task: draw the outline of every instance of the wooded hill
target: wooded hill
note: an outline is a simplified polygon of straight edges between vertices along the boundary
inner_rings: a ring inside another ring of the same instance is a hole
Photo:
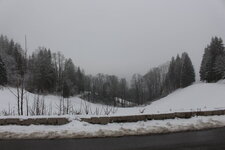
[[[31,55],[27,55],[27,52],[22,48],[20,44],[5,36],[1,35],[0,38],[0,85],[16,87],[16,88],[25,89],[30,92],[41,94],[54,94],[59,95],[65,98],[78,94],[89,101],[105,103],[107,104],[116,105],[115,98],[120,98],[123,100],[132,101],[139,105],[158,99],[167,95],[177,89],[186,87],[195,82],[195,72],[190,57],[186,52],[171,58],[171,61],[152,69],[144,75],[134,74],[129,87],[128,82],[125,78],[119,78],[114,75],[109,75],[100,73],[95,76],[85,74],[84,70],[74,64],[71,58],[65,58],[61,52],[53,52],[49,49],[42,47],[37,48]],[[222,39],[215,37],[210,44],[205,50],[200,71],[201,81],[214,82],[225,78],[225,57]]]

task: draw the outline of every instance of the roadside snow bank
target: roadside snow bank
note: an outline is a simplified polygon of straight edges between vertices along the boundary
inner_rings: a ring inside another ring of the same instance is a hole
[[[0,126],[0,139],[43,139],[66,138],[82,138],[105,137],[115,137],[132,135],[136,135],[153,134],[174,132],[194,130],[209,129],[207,128],[225,127],[225,116],[210,116],[208,117],[195,117],[188,119],[182,119],[160,120],[155,120],[146,122],[142,121],[134,123],[113,123],[105,125],[95,125],[84,122],[79,121],[78,119],[74,119],[71,123],[65,125],[59,126],[32,125],[28,126],[17,126],[13,125],[5,126]]]

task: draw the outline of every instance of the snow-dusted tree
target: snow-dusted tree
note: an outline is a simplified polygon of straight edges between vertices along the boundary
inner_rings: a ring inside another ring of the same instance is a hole
[[[218,72],[219,71],[215,69],[216,67],[216,63],[217,57],[218,57],[224,54],[224,48],[222,39],[217,37],[213,37],[215,38],[212,38],[210,45],[205,49],[205,53],[204,53],[201,65],[200,72],[200,76],[202,81],[213,82],[215,82],[221,79],[221,74],[217,74]]]
[[[0,55],[0,85],[4,86],[7,82],[7,75],[5,65]]]
[[[177,89],[181,87],[181,78],[182,64],[182,60],[178,54],[175,61],[175,70],[174,68],[175,77],[174,75],[175,81],[175,89]]]
[[[23,102],[25,91],[25,84],[26,64],[26,54],[23,49],[22,49],[20,44],[16,43],[12,40],[9,41],[7,37],[5,36],[0,36],[0,53],[2,56],[3,61],[5,65],[8,82],[8,85],[16,87],[16,92],[10,90],[13,95],[17,98],[17,103],[18,115],[23,115]]]
[[[190,85],[194,82],[195,82],[195,73],[194,68],[192,64],[191,60],[186,52],[182,54],[182,67],[181,71],[180,84],[182,88],[186,87]]]
[[[172,59],[171,59],[167,75],[166,74],[165,85],[164,91],[167,93],[169,93],[175,90],[176,88],[176,77],[175,79],[176,75],[176,71],[175,73],[176,69],[176,62],[174,58],[173,56]]]
[[[15,86],[15,84],[17,80],[17,73],[16,68],[17,64],[15,60],[14,49],[15,51],[15,45],[19,46],[17,45],[19,44],[15,44],[13,40],[12,40],[9,42],[8,38],[5,36],[1,35],[0,38],[0,54],[5,65],[6,70],[7,74],[7,78],[8,80],[7,84],[11,86]]]
[[[220,77],[220,79],[225,79],[225,55],[220,55],[222,56],[218,56],[216,60],[214,70],[218,77]]]
[[[30,75],[29,84],[33,92],[43,93],[44,92],[52,92],[55,90],[56,80],[56,76],[57,78],[56,72],[54,68],[54,63],[53,65],[52,60],[51,51],[43,47],[39,47],[39,49],[34,53],[29,62]]]
[[[104,97],[105,94],[106,96],[106,88],[104,84],[105,84],[105,78],[104,74],[97,74],[97,76],[90,78],[91,80],[91,95],[92,101],[102,101]]]
[[[77,93],[78,93],[76,79],[76,73],[75,66],[72,60],[73,59],[67,59],[65,62],[65,64],[63,74],[63,85],[66,86],[64,85],[68,86],[69,94],[69,96],[71,96]]]
[[[118,87],[119,84],[118,77],[114,75],[110,75],[106,77],[106,82],[108,85],[108,95],[111,100],[111,103],[112,101],[114,106],[116,105],[115,100],[116,96],[117,98],[119,94]]]
[[[155,99],[159,97],[160,97],[162,91],[161,88],[162,88],[161,81],[162,83],[161,79],[160,70],[158,67],[156,67],[152,69],[144,76],[145,81],[144,79],[144,81],[147,88],[147,96],[148,101],[154,100]]]
[[[208,68],[207,69],[208,65],[212,64],[210,62],[211,59],[210,58],[211,56],[209,48],[208,50],[209,45],[207,48],[205,48],[204,54],[202,60],[200,70],[200,80],[203,81],[207,81],[205,80],[209,77],[207,77],[207,73],[209,69]]]
[[[144,96],[145,92],[144,94],[145,88],[144,81],[143,77],[139,74],[134,74],[131,81],[131,85],[133,96],[133,98],[136,104],[137,103],[139,105],[144,103],[144,98],[145,100]]]
[[[54,69],[56,73],[56,84],[55,91],[59,93],[61,93],[63,88],[63,74],[65,62],[65,58],[64,55],[59,52],[55,53],[52,54],[52,59],[54,67]]]
[[[222,75],[220,74],[218,74],[218,70],[214,69],[216,68],[216,61],[219,56],[223,56],[224,54],[224,47],[222,39],[220,38],[215,37],[214,40],[213,38],[210,46],[212,57],[212,65],[213,63],[212,67],[213,65],[212,69],[212,73],[213,81],[217,81],[221,79],[222,77]]]
[[[118,89],[119,93],[119,96],[122,100],[122,105],[124,108],[125,104],[125,101],[123,100],[127,100],[128,96],[128,87],[127,82],[125,78],[121,78],[123,79],[120,79],[119,84],[119,91]]]
[[[84,92],[84,77],[85,79],[84,75],[85,77],[84,72],[83,70],[82,72],[79,66],[76,73],[76,78],[77,76],[76,81],[76,82],[78,93]]]

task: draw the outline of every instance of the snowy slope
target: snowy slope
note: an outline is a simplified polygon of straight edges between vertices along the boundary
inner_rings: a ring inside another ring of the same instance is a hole
[[[117,114],[127,115],[137,113],[135,114],[140,114],[141,110],[145,112],[142,114],[150,114],[155,113],[153,114],[175,112],[189,111],[206,110],[210,110],[225,109],[225,85],[222,81],[218,83],[197,83],[186,88],[177,90],[169,95],[146,106],[130,108],[120,109],[119,108]]]
[[[146,111],[151,112],[156,112],[161,111],[159,112],[176,111],[193,111],[198,109],[201,110],[225,109],[225,84],[213,83],[198,83],[183,89],[180,89],[171,94],[166,97],[154,102],[150,105],[146,107]]]
[[[225,85],[222,81],[218,83],[197,83],[186,88],[178,90],[171,94],[166,97],[156,101],[151,104],[146,106],[142,106],[126,108],[109,108],[106,106],[99,104],[95,104],[87,102],[77,97],[70,98],[71,106],[74,111],[78,111],[82,110],[81,115],[90,116],[97,115],[106,115],[105,110],[112,109],[109,115],[123,115],[142,114],[161,113],[176,112],[187,111],[206,110],[225,109]],[[15,111],[16,109],[16,98],[6,87],[4,90],[0,90],[0,114],[3,110],[7,112],[9,108]],[[51,95],[46,95],[48,96],[43,96],[45,103],[46,107],[46,111],[49,112],[51,106],[52,109],[52,114],[57,115],[59,111],[58,107],[60,102],[60,97]],[[31,93],[28,93],[29,103],[29,107],[32,107],[35,95]],[[85,112],[85,107],[88,107],[89,111],[88,115]],[[95,113],[97,109],[99,113]],[[16,89],[10,89],[15,90]]]
[[[11,112],[15,112],[15,116],[17,113],[17,99],[14,94],[16,94],[16,89],[14,88],[5,88],[1,90],[0,91],[0,115],[3,115],[3,112],[9,112],[9,108],[11,111]],[[50,95],[41,95],[39,96],[39,100],[40,106],[43,101],[44,101],[46,115],[58,115],[60,110],[59,105],[60,107],[60,102],[61,98],[60,96]],[[94,110],[97,108],[102,108],[102,106],[103,105],[90,103],[78,97],[73,97],[69,99],[70,111],[73,111],[73,113],[80,112],[81,110],[81,114],[85,114],[85,107],[91,108]],[[35,102],[36,98],[37,100],[37,95],[36,95],[32,93],[26,92],[26,94],[24,98],[24,115],[26,112],[26,97],[28,100],[29,111],[34,108]],[[66,107],[66,101],[65,99],[64,104]],[[89,109],[89,115],[91,112],[90,111]]]
[[[10,125],[6,126],[0,126],[0,139],[9,139],[14,138],[18,139],[25,138],[71,138],[99,137],[133,135],[161,133],[167,133],[171,132],[195,130],[213,128],[225,126],[225,116],[208,116],[206,117],[198,116],[188,119],[181,119],[177,118],[175,119],[161,120],[143,121],[131,123],[112,123],[105,125],[95,125],[80,121],[80,117],[89,117],[95,114],[90,114],[86,115],[83,110],[81,115],[75,115],[66,116],[72,121],[68,124],[59,126],[33,125],[27,126]],[[117,112],[108,115],[134,115],[141,114],[140,111],[144,110],[144,114],[157,113],[162,113],[178,111],[194,111],[198,109],[205,110],[225,109],[225,83],[214,83],[210,84],[202,83],[198,83],[184,89],[180,89],[171,94],[166,97],[154,102],[151,105],[128,108],[117,108]],[[1,110],[7,109],[9,105],[16,108],[16,98],[6,89],[0,91],[0,106]],[[108,107],[98,104],[93,104],[85,101],[77,97],[70,98],[74,110],[75,109],[80,109],[80,106],[84,107],[88,105],[92,110],[104,108],[105,109]],[[44,97],[46,104],[54,106],[53,111],[58,112],[57,106],[61,97],[49,95]],[[29,93],[30,98],[29,103],[32,104],[32,97],[36,96],[33,94]],[[103,112],[98,115],[105,115]],[[23,116],[19,118],[27,118]]]

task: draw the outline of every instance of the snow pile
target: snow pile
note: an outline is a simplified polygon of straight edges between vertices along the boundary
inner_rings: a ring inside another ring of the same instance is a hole
[[[215,116],[213,117],[194,117],[190,119],[186,119],[160,120],[156,120],[144,122],[144,121],[133,123],[114,123],[106,125],[97,125],[89,124],[84,122],[80,122],[78,119],[74,119],[71,123],[65,125],[59,126],[46,126],[42,125],[20,126],[16,126],[12,125],[8,126],[0,126],[0,139],[34,139],[39,138],[37,139],[68,138],[87,138],[98,137],[113,137],[133,135],[141,135],[150,134],[165,133],[183,131],[197,130],[210,128],[221,127],[225,126],[225,116]]]

